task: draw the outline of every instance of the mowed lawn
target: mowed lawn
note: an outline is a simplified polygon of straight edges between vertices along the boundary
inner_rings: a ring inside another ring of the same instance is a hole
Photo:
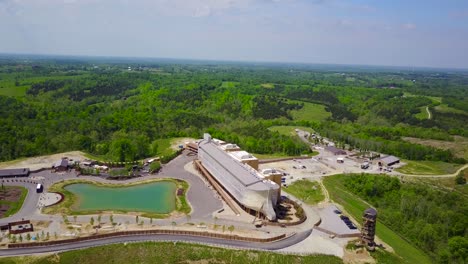
[[[314,181],[315,182],[304,179],[295,182],[289,185],[285,191],[293,195],[297,198],[310,205],[314,205],[324,200],[325,197],[323,193],[319,183]]]
[[[239,83],[240,82],[235,82],[223,81],[221,87],[224,88],[232,88],[236,87]]]
[[[18,97],[23,96],[26,94],[26,90],[30,87],[28,86],[7,86],[9,87],[0,88],[0,95],[8,96],[13,97]]]
[[[305,131],[312,133],[314,133],[314,131],[312,128],[299,126],[273,126],[268,128],[271,131],[275,131],[281,134],[282,135],[289,136],[293,136],[297,135],[295,131],[295,129],[297,129]]]
[[[294,120],[302,121],[300,120],[309,121],[322,121],[330,117],[331,117],[331,113],[326,111],[324,105],[316,104],[307,102],[295,101],[291,101],[293,102],[300,103],[304,103],[304,107],[302,109],[298,110],[294,110],[290,112],[291,115]]]
[[[335,256],[319,255],[310,255],[304,256],[280,254],[272,252],[247,250],[239,250],[229,249],[184,243],[180,242],[175,243],[169,242],[147,242],[143,243],[116,244],[60,253],[47,256],[21,257],[6,258],[0,259],[0,263],[19,263],[42,264],[56,263],[71,264],[80,263],[80,264],[113,263],[199,263],[217,263],[244,264],[248,263],[271,264],[294,264],[298,263],[333,264],[344,263],[341,259]]]
[[[417,118],[421,120],[427,119],[429,118],[426,108],[426,106],[422,106],[424,107],[420,107],[420,112],[414,115]]]
[[[328,191],[331,199],[335,202],[343,206],[345,210],[357,220],[361,219],[363,211],[369,207],[370,205],[366,203],[354,194],[348,192],[343,183],[343,177],[347,177],[345,175],[328,176],[324,178],[323,183]],[[378,221],[376,231],[377,236],[393,248],[397,255],[401,256],[405,263],[431,263],[430,258],[421,250],[413,246],[412,244],[401,237],[396,233],[384,225],[382,222]]]
[[[451,174],[455,173],[458,169],[462,167],[462,165],[443,162],[437,161],[417,161],[403,160],[401,161],[407,164],[400,168],[397,168],[396,171],[406,174],[419,175],[442,175]]]

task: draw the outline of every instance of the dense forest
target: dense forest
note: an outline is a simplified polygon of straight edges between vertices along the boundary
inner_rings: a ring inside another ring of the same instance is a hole
[[[19,59],[12,57],[0,57],[0,160],[9,160],[21,157],[75,150],[81,150],[116,161],[141,159],[155,154],[154,141],[161,138],[182,137],[199,137],[206,131],[226,140],[234,142],[249,151],[262,154],[277,153],[296,155],[309,152],[308,148],[296,138],[269,130],[271,126],[296,125],[307,126],[334,140],[340,145],[364,151],[375,151],[415,160],[438,160],[464,164],[463,157],[456,156],[452,151],[406,142],[401,138],[408,137],[453,141],[455,136],[468,137],[468,113],[466,108],[468,92],[468,76],[466,72],[439,73],[421,70],[409,71],[381,69],[365,71],[348,67],[340,69],[314,67],[305,65],[262,65],[166,61],[142,62],[126,60],[110,62],[90,59],[45,58]],[[331,116],[323,120],[293,117],[292,113],[305,109],[305,104],[322,105]],[[431,113],[431,118],[420,118],[427,108]]]
[[[344,185],[351,192],[357,195],[377,208],[380,220],[393,230],[409,240],[423,250],[440,263],[466,263],[468,259],[468,217],[468,198],[462,194],[441,189],[434,189],[422,184],[408,183],[401,183],[398,178],[385,176],[353,175],[346,175],[343,179]]]

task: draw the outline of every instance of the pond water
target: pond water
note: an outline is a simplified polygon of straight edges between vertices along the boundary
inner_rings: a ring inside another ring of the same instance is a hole
[[[65,189],[75,194],[78,198],[78,203],[74,205],[74,209],[86,211],[91,210],[113,210],[132,211],[156,213],[170,213],[175,209],[176,197],[176,184],[168,181],[156,182],[125,187],[119,187],[115,188],[105,187],[85,183],[73,184],[66,186]]]

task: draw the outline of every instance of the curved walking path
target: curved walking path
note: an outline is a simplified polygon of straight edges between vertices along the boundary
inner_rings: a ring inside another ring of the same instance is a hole
[[[426,110],[428,114],[428,119],[431,119],[432,117],[431,113],[429,109],[429,106],[426,106]]]
[[[183,235],[136,235],[116,237],[107,238],[83,241],[65,244],[25,248],[18,248],[4,249],[0,250],[0,256],[14,256],[35,254],[44,253],[50,253],[67,251],[87,248],[111,244],[130,242],[163,241],[191,242],[212,245],[217,245],[248,249],[273,250],[283,249],[298,243],[303,240],[311,234],[312,230],[308,230],[277,241],[267,243],[255,242],[249,242],[234,240],[229,240],[214,238]]]
[[[406,174],[397,172],[396,171],[394,175],[400,176],[411,177],[415,177],[434,178],[449,178],[457,176],[463,170],[468,168],[468,164],[466,164],[460,168],[455,172],[451,174],[439,175],[424,175],[410,174]]]

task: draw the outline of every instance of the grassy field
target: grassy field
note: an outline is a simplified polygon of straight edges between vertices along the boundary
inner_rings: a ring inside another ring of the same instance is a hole
[[[59,75],[47,77],[34,77],[20,78],[18,87],[15,84],[15,79],[10,76],[6,74],[0,74],[0,95],[11,96],[18,97],[25,96],[26,92],[30,87],[32,83],[42,82],[46,80],[53,80],[74,79],[81,78],[89,74],[85,74],[73,76]]]
[[[259,85],[263,88],[271,89],[274,88],[274,84],[272,83],[266,83]]]
[[[296,134],[295,129],[298,129],[312,133],[314,133],[314,131],[312,128],[297,126],[274,126],[267,128],[271,131],[276,131],[283,135],[290,136],[295,136]]]
[[[462,110],[450,107],[446,104],[441,104],[435,107],[435,109],[436,111],[444,113],[448,113],[463,114],[468,115],[468,113]]]
[[[468,196],[468,186],[467,184],[463,185],[459,185],[455,183],[455,177],[443,178],[421,177],[404,177],[401,179],[407,182],[414,182],[423,184],[427,184],[433,187],[434,188],[443,188],[447,189],[451,191],[457,192],[463,195]],[[468,180],[468,169],[464,170],[466,176],[464,177]]]
[[[178,189],[180,188],[184,189],[186,193],[189,188],[188,182],[167,178],[163,178],[161,179],[154,179],[145,181],[120,184],[111,184],[79,179],[75,180],[69,180],[53,184],[48,190],[50,192],[59,192],[64,194],[64,200],[60,203],[43,209],[42,213],[49,214],[79,215],[86,215],[102,213],[107,210],[99,211],[81,211],[74,210],[78,197],[74,194],[66,189],[65,188],[67,185],[79,183],[88,183],[100,186],[112,188],[119,188],[126,187],[160,181],[170,181],[175,183]],[[191,212],[191,208],[186,199],[186,195],[180,195],[182,196],[175,195],[176,199],[176,212],[184,214],[188,214]],[[140,214],[145,217],[160,218],[165,218],[169,216],[169,214],[144,213]],[[127,213],[127,211],[121,210],[114,210],[113,213]]]
[[[294,102],[304,103],[304,107],[303,108],[299,110],[295,110],[291,111],[291,116],[292,116],[294,120],[315,121],[322,121],[330,117],[331,113],[326,111],[324,105],[316,104],[307,102],[293,101]]]
[[[223,88],[233,88],[239,84],[239,82],[234,82],[224,81],[221,86]]]
[[[304,180],[299,180],[289,185],[287,189],[287,192],[293,195],[307,204],[314,205],[321,201],[323,201],[325,197],[320,186],[318,182],[313,182],[308,180],[302,179]]]
[[[370,206],[358,197],[348,192],[343,185],[342,177],[346,177],[346,175],[336,175],[334,176],[326,177],[323,182],[329,193],[331,199],[337,203],[342,205],[346,211],[356,219],[360,219],[364,210]],[[430,259],[424,252],[417,248],[416,248],[410,243],[405,240],[396,233],[384,225],[382,222],[378,221],[376,230],[377,236],[394,249],[395,253],[403,258],[405,263],[431,263]]]
[[[454,136],[455,141],[448,141],[429,139],[424,139],[409,137],[402,137],[403,140],[413,143],[429,146],[445,150],[450,149],[455,156],[468,160],[468,138],[460,136]]]
[[[7,86],[9,87],[0,88],[0,95],[15,97],[25,96],[24,95],[26,94],[26,90],[30,87],[28,86],[17,86],[19,87],[13,86]]]
[[[0,192],[4,190],[5,191],[13,189],[20,189],[21,191],[20,197],[16,201],[12,201],[0,200],[0,204],[4,204],[9,206],[8,210],[7,210],[3,216],[3,217],[7,217],[16,214],[21,208],[27,195],[28,191],[26,188],[19,186],[3,186],[0,190]]]
[[[441,103],[442,101],[442,97],[428,96],[420,95],[416,95],[406,92],[404,92],[403,96],[406,97],[412,97],[419,96],[429,98],[434,103]]]
[[[406,174],[421,175],[442,175],[455,173],[463,165],[443,162],[437,161],[417,161],[403,160],[401,161],[408,164],[400,168],[397,168],[396,171]]]
[[[335,256],[317,255],[301,256],[281,254],[270,252],[247,250],[239,250],[229,249],[184,243],[160,242],[146,242],[143,243],[116,244],[60,253],[47,256],[43,256],[13,257],[0,259],[1,263],[10,264],[28,263],[32,264],[67,263],[73,264],[78,263],[82,264],[111,263],[182,263],[201,264],[218,263],[243,264],[247,263],[272,264],[276,263],[281,264],[311,263],[318,264],[333,264],[343,263],[341,259]]]
[[[251,154],[259,159],[269,159],[282,158],[291,157],[287,155],[282,153],[266,154],[259,154],[253,153]]]
[[[424,107],[420,107],[420,112],[418,112],[420,113],[413,115],[417,118],[421,120],[426,119],[430,118],[429,117],[428,114],[426,110],[426,106],[422,106]]]

